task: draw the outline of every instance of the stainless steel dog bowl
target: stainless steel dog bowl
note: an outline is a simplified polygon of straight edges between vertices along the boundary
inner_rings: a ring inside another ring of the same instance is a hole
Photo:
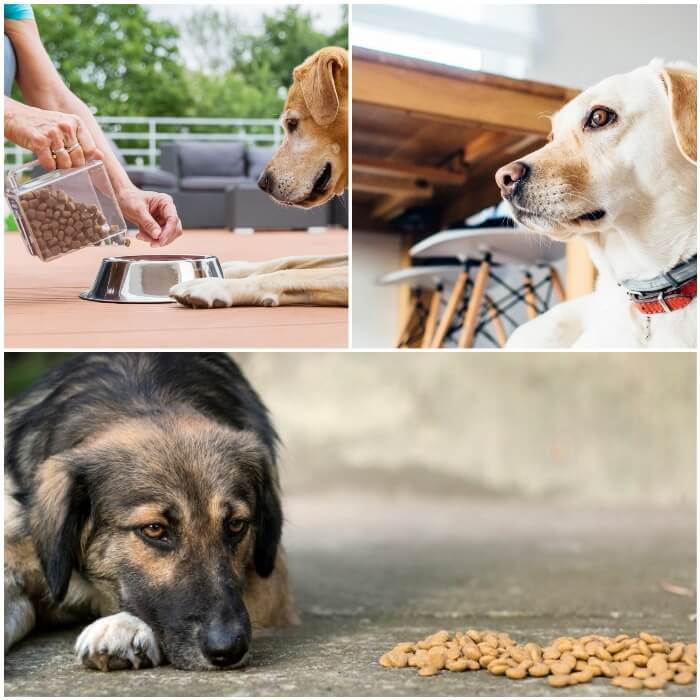
[[[104,302],[123,303],[159,303],[174,302],[167,294],[171,287],[181,282],[199,278],[223,278],[223,272],[218,258],[214,256],[204,256],[155,255],[151,256],[130,256],[110,257],[103,259],[92,288],[80,294],[81,299]]]

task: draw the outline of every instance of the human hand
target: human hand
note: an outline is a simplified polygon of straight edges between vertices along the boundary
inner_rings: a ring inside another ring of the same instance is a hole
[[[117,198],[124,216],[140,226],[136,238],[145,242],[150,243],[151,247],[160,247],[168,244],[183,234],[182,225],[171,195],[149,191],[144,191],[132,186],[117,192]]]
[[[96,147],[93,137],[78,116],[28,106],[6,97],[5,102],[4,133],[5,138],[14,143],[33,152],[44,169],[80,167],[85,164],[87,159],[102,159],[102,154]]]

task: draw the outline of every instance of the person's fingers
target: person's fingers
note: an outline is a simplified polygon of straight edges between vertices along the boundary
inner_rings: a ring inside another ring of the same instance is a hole
[[[71,167],[71,160],[70,156],[67,152],[61,138],[52,137],[51,142],[51,150],[54,156],[57,168],[63,169]]]
[[[85,164],[85,158],[81,146],[77,137],[77,128],[79,119],[70,115],[64,115],[64,118],[60,121],[58,125],[63,135],[63,142],[71,162],[71,167],[79,167]]]
[[[56,163],[52,155],[50,142],[48,138],[42,135],[42,136],[35,139],[31,149],[34,154],[43,168],[48,171],[54,170],[56,167]]]
[[[136,212],[137,222],[139,226],[139,230],[154,241],[159,239],[162,233],[159,223],[154,219],[145,203],[141,203],[138,207]]]
[[[78,117],[76,127],[76,138],[81,147],[85,160],[96,159],[101,159],[102,154],[98,152],[95,142],[91,134]]]
[[[165,245],[176,239],[182,233],[182,229],[175,205],[170,197],[163,196],[156,201],[157,211],[156,216],[162,226],[162,233],[159,239],[159,245]]]

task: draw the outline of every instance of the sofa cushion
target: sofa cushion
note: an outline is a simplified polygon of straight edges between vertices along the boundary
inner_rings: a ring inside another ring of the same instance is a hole
[[[253,180],[257,181],[266,165],[271,159],[275,151],[275,147],[265,146],[249,146],[246,157],[248,167],[247,170],[248,176]]]
[[[157,168],[127,166],[125,169],[132,183],[138,188],[153,189],[158,190],[163,188],[173,190],[177,188],[177,180],[173,174]]]
[[[182,179],[191,176],[206,176],[229,177],[245,175],[245,144],[240,142],[224,142],[206,143],[193,142],[189,143],[180,143],[177,148]]]
[[[180,182],[180,186],[182,190],[198,191],[224,191],[234,185],[242,183],[250,182],[249,178],[242,176],[235,177],[213,176],[200,176],[196,177],[183,177]]]

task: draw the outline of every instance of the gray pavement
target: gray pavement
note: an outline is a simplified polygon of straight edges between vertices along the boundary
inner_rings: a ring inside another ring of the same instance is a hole
[[[331,695],[454,696],[626,695],[603,681],[556,691],[537,678],[519,682],[481,672],[418,678],[413,670],[383,669],[375,660],[397,642],[417,639],[439,629],[490,628],[509,632],[516,640],[544,642],[563,634],[609,633],[651,631],[672,640],[695,640],[696,596],[671,594],[663,586],[668,583],[695,591],[695,512],[616,508],[577,510],[569,506],[519,501],[376,496],[360,493],[288,498],[286,538],[294,589],[303,624],[259,638],[247,669],[224,672],[183,672],[170,667],[103,674],[78,668],[70,651],[78,629],[35,634],[10,652],[5,661],[5,695],[275,695],[298,696]],[[672,686],[661,692],[644,691],[649,695],[695,696],[696,685],[684,687]]]

